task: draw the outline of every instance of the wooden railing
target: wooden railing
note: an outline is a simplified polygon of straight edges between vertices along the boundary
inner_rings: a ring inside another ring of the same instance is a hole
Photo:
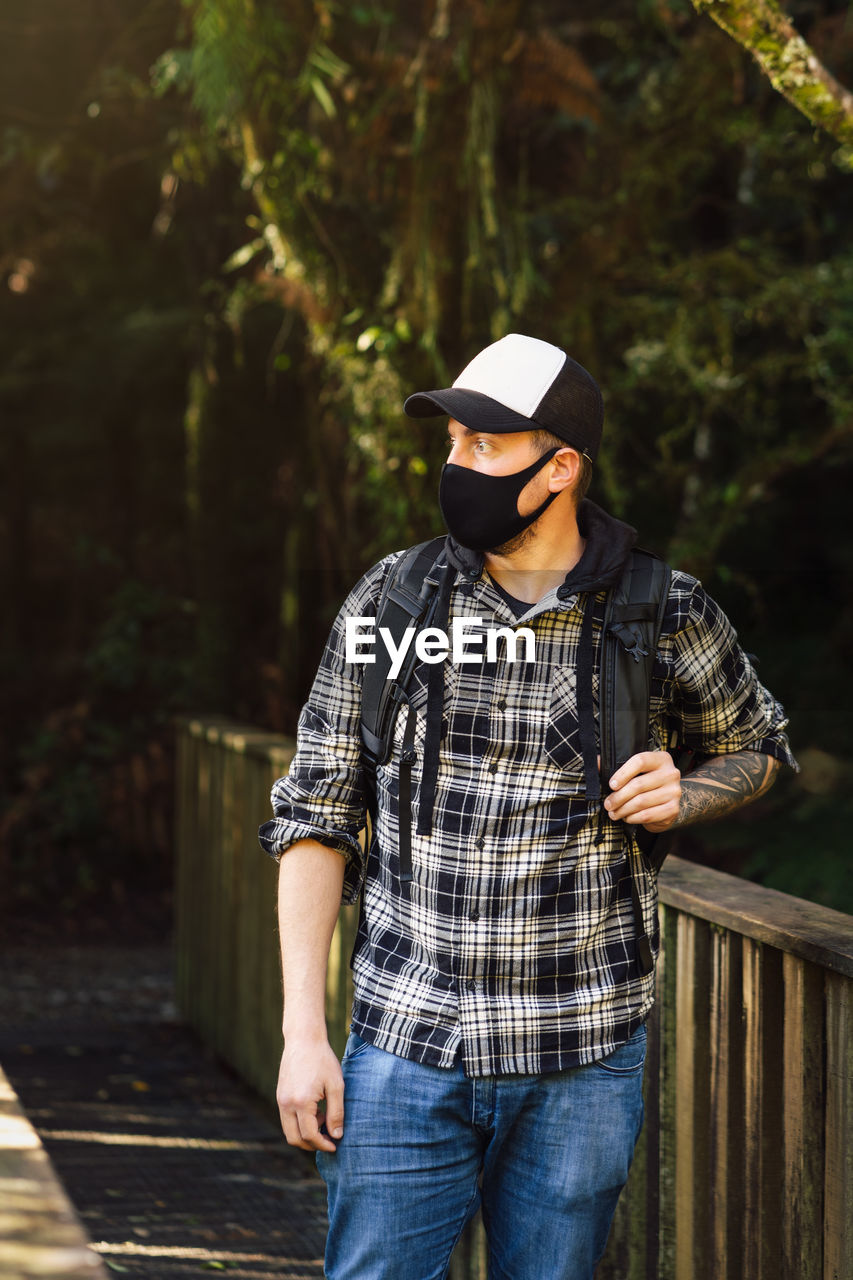
[[[660,876],[662,952],[658,965],[656,1006],[650,1025],[645,1128],[597,1280],[851,1280],[853,1270],[853,918],[672,857]],[[213,720],[187,720],[179,726],[177,946],[178,997],[183,1014],[242,1075],[272,1101],[280,1051],[280,983],[275,914],[276,867],[257,847],[256,827],[269,816],[269,787],[287,768],[294,744],[285,739]],[[351,911],[343,913],[333,942],[327,1007],[333,1044],[342,1049],[349,1007],[348,959],[354,922]],[[482,1235],[470,1233],[453,1260],[453,1280],[478,1280],[485,1275]]]
[[[87,1236],[35,1130],[25,1114],[10,1081],[0,1068],[0,1276],[7,1280],[106,1280],[108,1272],[98,1255],[90,1248]]]

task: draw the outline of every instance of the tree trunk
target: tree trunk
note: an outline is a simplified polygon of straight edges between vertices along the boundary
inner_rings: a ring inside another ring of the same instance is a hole
[[[691,0],[698,13],[706,13],[754,57],[775,88],[807,118],[848,147],[853,147],[853,95],[829,73],[774,0]]]

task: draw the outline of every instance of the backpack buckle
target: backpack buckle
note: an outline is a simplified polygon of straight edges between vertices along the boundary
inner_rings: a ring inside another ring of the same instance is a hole
[[[638,663],[644,658],[648,656],[648,650],[642,647],[641,640],[641,635],[623,623],[620,622],[612,625],[610,629],[620,642],[627,653]]]

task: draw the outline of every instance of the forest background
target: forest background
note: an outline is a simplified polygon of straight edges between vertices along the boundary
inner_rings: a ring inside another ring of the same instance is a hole
[[[766,683],[785,704],[802,772],[733,820],[684,832],[679,852],[817,901],[853,912],[847,857],[853,826],[850,673],[853,656],[853,176],[850,151],[786,103],[744,50],[685,0],[408,0],[29,0],[0,0],[0,654],[0,893],[14,915],[61,912],[70,918],[168,900],[172,865],[173,718],[180,712],[216,713],[291,734],[331,619],[352,581],[380,555],[440,531],[435,495],[444,433],[400,413],[409,390],[444,385],[483,344],[513,329],[557,342],[595,373],[606,393],[606,443],[590,496],[639,528],[642,542],[698,576],[731,614]],[[785,9],[825,65],[845,84],[853,82],[853,18],[845,3],[799,0]]]

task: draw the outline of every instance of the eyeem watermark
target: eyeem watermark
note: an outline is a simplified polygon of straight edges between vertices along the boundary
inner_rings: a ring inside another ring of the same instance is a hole
[[[503,640],[506,646],[506,661],[535,662],[535,633],[529,628],[492,627],[484,629],[482,617],[464,617],[452,619],[450,634],[438,627],[426,627],[419,631],[413,626],[407,627],[397,645],[389,628],[379,627],[379,638],[392,658],[388,676],[393,680],[398,675],[413,641],[417,658],[424,663],[432,664],[441,662],[450,657],[454,664],[492,662],[497,661],[499,640]],[[375,652],[376,638],[375,617],[346,617],[345,632],[345,660],[350,663],[373,664],[376,660]],[[524,657],[518,658],[519,642],[523,642]]]

